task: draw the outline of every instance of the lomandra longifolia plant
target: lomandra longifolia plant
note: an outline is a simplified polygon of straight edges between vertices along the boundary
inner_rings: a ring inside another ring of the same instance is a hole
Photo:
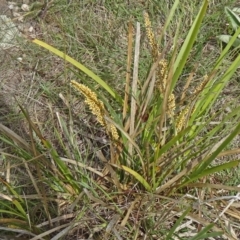
[[[182,1],[176,0],[168,10],[162,26],[153,17],[147,7],[142,14],[142,25],[138,22],[129,22],[127,36],[126,80],[116,83],[117,88],[112,86],[72,57],[40,40],[36,39],[31,41],[65,60],[64,81],[60,95],[53,94],[53,89],[60,81],[48,88],[50,96],[44,94],[44,101],[47,109],[40,107],[41,111],[28,111],[18,104],[24,117],[27,141],[8,127],[0,123],[0,138],[3,142],[0,156],[5,164],[6,179],[0,177],[2,186],[0,196],[0,231],[14,233],[22,237],[29,236],[33,239],[42,239],[48,236],[52,239],[139,239],[212,239],[222,233],[227,237],[222,239],[238,239],[233,230],[239,223],[238,209],[232,204],[239,196],[230,196],[234,191],[239,192],[239,187],[226,185],[219,177],[221,171],[236,167],[239,163],[234,154],[239,153],[239,149],[233,149],[231,143],[240,131],[240,108],[231,103],[231,108],[224,112],[225,106],[218,106],[224,96],[221,92],[240,66],[240,55],[233,59],[230,51],[240,33],[240,29],[236,28],[223,51],[208,64],[201,60],[202,68],[197,66],[196,51],[201,44],[201,40],[195,42],[208,7],[208,0],[203,0],[197,16],[190,16],[191,26],[189,30],[182,24],[183,10],[187,5],[195,10],[197,5],[191,1]],[[57,95],[63,102],[63,109],[53,108]],[[72,29],[68,37],[72,40],[77,36],[68,23],[67,28]],[[39,91],[34,96],[43,100],[42,88],[38,86]],[[157,1],[148,1],[162,8]],[[108,23],[98,21],[108,29]],[[79,76],[79,70],[85,73],[84,77]],[[97,7],[112,1],[103,1]],[[67,45],[73,53],[71,42]],[[36,119],[32,120],[33,113],[36,113]],[[68,74],[69,67],[71,71],[71,79]],[[96,17],[96,12],[88,18]],[[38,118],[44,112],[44,118]],[[90,46],[86,45],[84,51]],[[110,66],[106,66],[107,72]]]
[[[172,50],[167,54],[167,49],[161,49],[161,40],[166,33],[172,20],[179,1],[175,1],[159,37],[155,36],[148,13],[143,13],[145,25],[141,30],[146,31],[152,64],[149,72],[146,68],[146,79],[139,79],[138,73],[140,46],[140,26],[138,22],[135,31],[135,45],[132,77],[127,72],[125,94],[123,98],[103,80],[77,61],[60,51],[35,38],[33,42],[49,50],[82,71],[98,83],[110,95],[103,97],[86,83],[80,83],[84,79],[71,80],[71,86],[83,95],[91,111],[95,115],[100,126],[104,128],[110,140],[112,148],[109,161],[125,188],[138,182],[146,190],[150,192],[171,194],[179,189],[189,185],[193,186],[196,180],[200,181],[208,175],[238,165],[238,160],[212,166],[211,164],[220,153],[224,156],[224,150],[239,132],[240,128],[239,119],[239,109],[234,110],[223,118],[219,124],[206,131],[212,119],[217,116],[212,109],[220,94],[233,75],[240,64],[240,55],[228,66],[222,62],[228,56],[229,50],[240,32],[238,29],[211,69],[202,75],[199,82],[190,95],[186,97],[186,91],[188,87],[192,87],[192,77],[185,79],[181,78],[183,72],[187,67],[189,58],[193,58],[191,52],[205,14],[207,9],[208,1],[204,1],[202,6],[192,25],[182,45],[178,48],[178,37],[180,26],[176,31],[175,37],[172,41]],[[128,52],[128,64],[127,69],[131,69],[133,27],[129,23]],[[177,95],[175,89],[180,79],[183,83],[182,93]],[[224,122],[231,120],[232,124],[224,127]],[[112,107],[106,97],[115,101]],[[119,108],[123,109],[122,114],[119,114]],[[128,80],[132,78],[132,83]]]

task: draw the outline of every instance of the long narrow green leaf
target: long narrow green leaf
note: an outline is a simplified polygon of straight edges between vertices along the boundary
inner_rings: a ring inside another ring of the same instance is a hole
[[[135,171],[127,167],[122,165],[123,170],[129,173],[134,177],[144,186],[146,190],[151,192],[151,188],[150,186],[144,178],[139,174]]]
[[[27,214],[25,210],[24,210],[22,206],[19,202],[20,201],[18,201],[15,199],[13,199],[12,202],[16,207],[22,215],[22,217],[23,215],[26,220],[27,218]]]
[[[221,122],[214,127],[208,132],[207,133],[204,138],[200,138],[196,143],[197,146],[205,142],[206,144],[206,139],[212,139],[215,133],[216,134],[219,130],[224,128],[226,130],[226,127],[232,125],[230,126],[234,126],[238,123],[240,112],[240,107],[237,108],[231,111],[228,115],[224,117]],[[214,121],[218,115],[216,114],[215,116],[214,114],[211,118],[207,116],[208,117],[206,120],[203,118],[198,121],[198,127],[196,123],[190,123],[194,126],[192,126],[191,135],[188,139],[193,139],[197,136],[198,136],[200,132],[203,132],[204,128],[205,128],[211,124],[211,121]],[[228,125],[226,126],[224,127],[224,125]]]
[[[202,178],[211,174],[213,174],[221,171],[224,170],[232,168],[238,166],[240,162],[240,160],[235,160],[237,161],[233,161],[223,164],[207,169],[203,171],[191,178],[186,182],[182,185],[181,186],[181,187],[186,185],[190,182],[192,182],[198,179]]]
[[[204,170],[208,165],[209,167],[209,165],[219,154],[234,138],[236,136],[240,133],[240,122],[232,132],[223,142],[216,150],[217,151],[214,151],[206,161],[204,160],[203,159],[203,164],[201,166],[198,170],[200,172]]]
[[[190,240],[194,240],[207,239],[209,237],[214,237],[222,235],[222,233],[221,232],[207,233],[212,227],[213,229],[214,224],[212,223],[202,229],[197,235],[189,239]]]
[[[231,35],[220,35],[216,37],[223,42],[226,42],[224,43],[228,44],[232,37]],[[232,46],[235,47],[239,47],[240,45],[240,39],[237,38],[234,42]]]
[[[181,186],[183,186],[190,182],[191,182],[203,176],[207,175],[208,174],[204,174],[205,170],[210,164],[219,154],[234,138],[236,136],[240,133],[240,122],[235,129],[232,132],[223,142],[211,155],[206,157],[202,162],[203,162],[198,169],[193,172],[188,178]],[[236,162],[231,163],[231,162],[228,164],[233,164],[233,166],[235,166]]]
[[[191,208],[189,208],[184,212],[183,213],[178,219],[175,223],[174,225],[170,230],[168,234],[165,239],[167,240],[171,240],[174,233],[177,228],[178,227],[179,227],[181,223],[187,214],[190,212]]]
[[[174,15],[174,14],[179,3],[179,0],[175,0],[173,5],[171,9],[169,15],[168,13],[168,18],[167,18],[165,23],[164,25],[163,32],[165,32]]]
[[[227,15],[234,30],[237,30],[240,26],[240,20],[239,16],[232,11],[227,7],[225,7],[225,11]]]
[[[163,154],[172,147],[184,136],[190,131],[191,127],[190,126],[186,128],[180,132],[170,140],[163,146],[161,148],[158,153],[159,157],[160,156]]]
[[[227,45],[224,49],[216,62],[215,66],[214,67],[215,70],[219,68],[219,67],[222,63],[224,59],[229,52],[230,48],[232,47],[235,41],[240,33],[240,28],[237,29],[237,30],[230,40]]]
[[[224,128],[225,130],[228,127],[233,126],[237,124],[240,118],[240,107],[238,107],[234,109],[221,120],[221,122],[220,122],[205,135],[206,136],[206,139],[211,139],[214,135],[215,134],[219,133],[220,129]],[[202,138],[198,143],[203,142],[205,138]],[[207,125],[209,124],[207,123],[206,123]]]
[[[208,4],[208,0],[204,0],[204,2],[195,20],[192,25],[191,29],[190,29],[188,34],[180,51],[177,57],[176,61],[174,65],[174,74],[173,76],[171,90],[173,89],[178,79],[181,74],[187,60],[192,49],[193,43],[194,43],[200,28],[201,24],[206,12]]]
[[[82,71],[94,80],[99,84],[108,92],[112,95],[112,97],[120,103],[124,102],[123,101],[121,97],[104,81],[90,70],[80,63],[74,59],[64,53],[53,47],[44,42],[41,41],[37,39],[34,39],[32,42],[41,46],[50,51],[56,55],[60,57],[66,61],[70,63]]]
[[[4,183],[2,184],[5,185],[10,192],[14,195],[14,197],[21,201],[23,204],[24,201],[23,200],[13,188],[9,183],[5,181],[1,178],[0,177],[0,182]]]
[[[204,116],[206,117],[207,116],[210,109],[218,97],[221,92],[233,75],[240,65],[240,54],[229,67],[225,73],[217,79],[213,78],[212,79],[207,85],[202,92],[196,104],[195,105],[195,109],[189,121],[191,125],[192,124],[193,124],[196,119],[200,117],[200,121],[205,121]],[[197,130],[200,126],[195,125],[190,134],[191,135],[193,135]],[[216,71],[223,58],[220,58],[218,63],[216,64],[215,69]],[[233,44],[234,39],[231,39],[231,44]],[[238,30],[239,34],[240,32],[240,27]]]
[[[71,173],[69,169],[65,164],[60,158],[57,152],[52,146],[50,142],[44,139],[42,139],[42,142],[47,149],[49,150],[52,157],[59,168],[61,172],[67,180],[68,181],[70,182],[72,187],[73,187],[77,194],[79,191],[79,186],[75,183]]]
[[[11,211],[5,210],[1,210],[0,208],[0,213],[10,214],[8,215],[12,216],[11,215],[17,216],[21,218],[23,218],[23,215],[22,214]],[[24,218],[25,220],[25,215]]]
[[[233,75],[240,65],[240,55],[239,55],[230,66],[223,76],[222,76],[214,83],[212,87],[208,86],[206,87],[206,91],[209,92],[205,96],[203,95],[207,92],[203,91],[202,95],[204,96],[204,100],[203,102],[201,97],[196,105],[198,105],[198,109],[197,111],[200,116],[203,112],[207,113],[221,92]]]

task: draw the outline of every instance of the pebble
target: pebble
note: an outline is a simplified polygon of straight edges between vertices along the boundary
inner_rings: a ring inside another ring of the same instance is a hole
[[[30,9],[29,5],[25,4],[22,4],[21,8],[23,11],[28,12]]]

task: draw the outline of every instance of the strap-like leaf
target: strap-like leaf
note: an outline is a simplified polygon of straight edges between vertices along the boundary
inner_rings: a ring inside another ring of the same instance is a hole
[[[227,44],[229,43],[229,42],[232,37],[233,36],[227,35],[220,35],[216,37],[218,38],[218,39]],[[238,37],[234,42],[232,46],[235,47],[239,47],[240,45],[240,40]]]
[[[39,45],[55,54],[79,69],[82,71],[94,80],[100,85],[108,92],[113,96],[115,100],[119,101],[121,103],[123,102],[122,98],[104,81],[90,70],[80,63],[74,59],[67,55],[61,51],[49,45],[48,44],[37,39],[34,39],[32,42]]]
[[[237,30],[240,26],[240,19],[237,14],[236,14],[231,10],[227,7],[226,6],[225,11],[226,13],[228,18],[229,18],[231,24],[234,30]]]

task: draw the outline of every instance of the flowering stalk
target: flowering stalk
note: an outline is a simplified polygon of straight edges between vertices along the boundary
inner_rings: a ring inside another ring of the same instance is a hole
[[[77,91],[78,91],[83,94],[85,98],[85,102],[89,107],[91,111],[97,118],[97,120],[100,124],[102,126],[106,129],[107,134],[114,140],[118,140],[119,136],[116,127],[112,124],[108,124],[105,119],[106,114],[107,112],[104,106],[103,102],[98,99],[96,93],[93,92],[93,91],[83,84],[81,84],[73,80],[72,79],[71,84]]]

